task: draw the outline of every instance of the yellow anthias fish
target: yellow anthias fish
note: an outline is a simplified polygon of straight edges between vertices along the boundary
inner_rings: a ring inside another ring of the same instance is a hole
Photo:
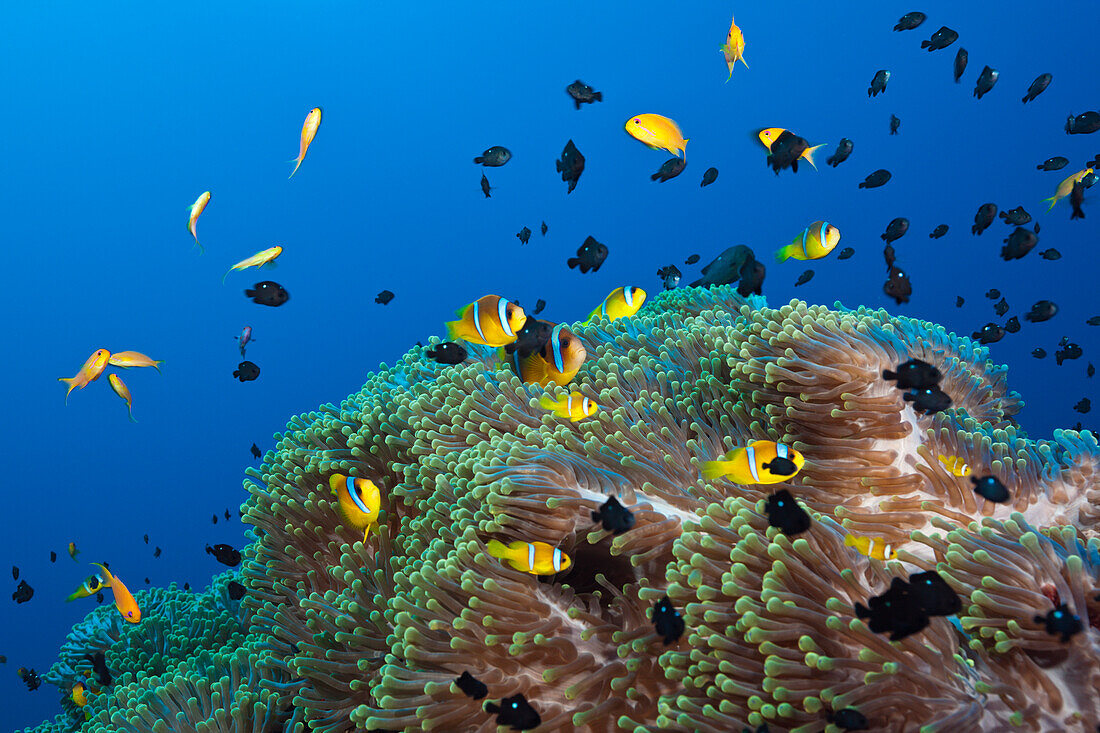
[[[838,228],[823,221],[816,221],[795,237],[792,243],[781,248],[777,251],[776,260],[781,263],[789,258],[801,260],[818,259],[823,258],[833,251],[840,241],[841,236]]]
[[[886,543],[880,538],[857,537],[851,534],[847,534],[845,538],[844,545],[849,547],[853,547],[861,554],[870,558],[881,560],[893,560],[897,558],[897,553],[893,550],[892,546]]]
[[[114,595],[116,608],[125,620],[131,623],[138,623],[141,619],[141,612],[136,600],[125,585],[117,576],[113,576],[106,567],[98,563],[91,563],[100,568],[101,574],[105,579],[105,586],[110,587]]]
[[[77,388],[83,389],[88,384],[98,379],[105,369],[109,361],[111,354],[107,349],[97,349],[86,361],[74,378],[58,378],[69,385],[65,401],[66,405],[70,393]]]
[[[132,396],[128,388],[122,380],[117,374],[109,374],[109,382],[112,389],[115,393],[127,403],[130,422],[137,422],[132,413]]]
[[[521,359],[518,350],[513,353],[513,365],[525,384],[535,384],[546,386],[552,383],[562,386],[567,385],[578,372],[587,356],[587,352],[579,338],[562,324],[553,325],[550,336],[540,351],[531,354]]]
[[[542,408],[551,411],[555,416],[575,422],[592,415],[600,408],[597,404],[577,391],[573,391],[565,397],[556,400],[548,395],[540,396],[539,403]]]
[[[190,214],[188,224],[188,230],[192,235],[196,245],[200,247],[200,252],[205,251],[198,239],[196,228],[198,219],[211,199],[211,193],[207,191],[200,195],[196,201],[189,207]]]
[[[1069,195],[1072,191],[1075,183],[1080,181],[1093,172],[1093,168],[1089,167],[1067,177],[1061,182],[1056,190],[1055,195],[1049,198],[1043,199],[1043,202],[1051,202],[1047,210],[1049,212],[1056,204],[1060,200]]]
[[[658,114],[647,113],[634,116],[627,120],[624,126],[627,133],[652,149],[663,149],[678,157],[682,150],[686,161],[686,146],[688,139],[683,138],[681,130],[673,120]]]
[[[537,575],[549,575],[560,572],[572,566],[570,557],[557,548],[542,542],[532,542],[514,541],[506,545],[497,540],[490,540],[486,548],[491,556],[503,560],[516,570]]]
[[[159,364],[164,363],[164,360],[154,360],[141,352],[131,351],[124,351],[111,354],[108,361],[110,365],[124,368],[139,367],[151,367],[155,369],[159,372]]]
[[[460,339],[472,343],[500,347],[514,342],[526,322],[527,317],[522,307],[496,295],[487,295],[455,311],[459,319],[445,323],[450,341]]]
[[[281,255],[284,249],[277,245],[257,253],[250,257],[237,263],[231,267],[223,277],[223,285],[229,273],[234,271],[241,270],[251,267],[260,267],[271,263]]]
[[[962,458],[955,456],[938,455],[938,459],[945,468],[948,471],[957,477],[968,477],[971,473],[971,468],[967,465]]]
[[[590,313],[584,324],[591,323],[602,317],[613,322],[619,318],[633,316],[638,312],[645,302],[647,294],[643,289],[631,286],[624,286],[616,289],[607,296],[601,305]]]
[[[804,465],[804,458],[800,452],[782,444],[766,440],[752,441],[748,446],[734,449],[728,452],[722,460],[703,462],[701,470],[704,479],[711,480],[724,476],[735,483],[742,484],[769,484],[792,480]]]
[[[105,588],[110,587],[110,584],[104,575],[98,573],[88,577],[72,594],[66,598],[67,603],[79,598],[89,597],[98,593]]]
[[[380,490],[371,480],[338,474],[332,474],[329,479],[329,486],[337,498],[337,512],[345,526],[364,532],[364,543],[373,525],[377,524],[380,508]]]
[[[298,156],[290,162],[296,162],[296,164],[288,179],[293,177],[303,161],[307,151],[316,134],[321,122],[322,114],[322,109],[318,107],[312,109],[307,115],[302,128],[300,140],[300,150]]]
[[[732,78],[732,72],[738,59],[748,68],[743,56],[745,45],[743,34],[740,28],[736,25],[735,21],[731,16],[731,25],[726,38],[726,43],[719,49],[723,54],[729,70],[729,75],[727,82]]]

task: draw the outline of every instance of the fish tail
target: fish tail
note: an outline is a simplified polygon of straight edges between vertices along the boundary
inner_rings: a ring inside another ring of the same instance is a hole
[[[701,466],[701,473],[703,478],[707,480],[712,480],[727,474],[726,461],[704,461]]]
[[[132,412],[132,407],[130,407],[129,409],[128,407],[129,417],[129,421],[133,423],[137,423],[138,421],[133,417]]]
[[[506,559],[510,556],[510,552],[509,548],[499,541],[494,538],[487,543],[487,552],[492,556],[499,559]]]
[[[73,593],[66,598],[66,602],[70,602],[80,597],[85,597],[80,594],[80,590]]]
[[[790,258],[796,245],[791,244],[781,247],[776,253],[775,257],[777,262],[783,262]]]
[[[296,164],[292,172],[288,177],[288,179],[293,178],[295,174],[300,166],[302,161],[304,160],[304,156],[300,156],[295,158],[288,161]]]
[[[1057,196],[1052,197],[1043,199],[1041,203],[1051,202],[1047,210],[1049,212],[1054,206],[1057,202]]]
[[[809,164],[817,170],[817,166],[813,158],[814,153],[821,148],[825,146],[822,144],[806,149],[802,156]]]
[[[601,102],[603,101],[602,92],[595,92],[593,95],[593,99]]]
[[[553,410],[558,407],[557,402],[548,395],[544,393],[539,399],[539,403],[542,408],[548,410]]]
[[[847,534],[844,541],[844,546],[849,547],[856,547],[857,544],[856,539],[852,534]]]
[[[194,243],[199,249],[200,250],[200,254],[204,254],[205,250],[203,246],[198,240],[199,239],[195,238]]]
[[[225,284],[227,276],[233,271],[233,268],[230,268],[223,276],[222,281],[221,281],[223,285]]]
[[[460,332],[460,328],[462,324],[462,320],[457,320],[453,321],[449,321],[444,324],[447,331],[448,339],[450,341],[454,341],[461,338]]]

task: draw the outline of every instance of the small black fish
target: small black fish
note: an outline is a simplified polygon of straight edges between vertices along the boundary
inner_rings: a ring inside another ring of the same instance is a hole
[[[913,597],[909,584],[900,577],[894,577],[889,588],[885,593],[869,598],[867,607],[858,602],[854,606],[856,617],[868,620],[869,629],[874,633],[890,632],[890,641],[898,641],[922,630],[928,626],[930,619]]]
[[[766,269],[765,265],[757,260],[750,252],[749,258],[743,263],[739,271],[739,283],[737,289],[738,294],[743,297],[747,297],[751,294],[762,295],[762,285],[766,275]]]
[[[246,590],[245,586],[236,581],[230,581],[227,585],[228,595],[231,600],[241,600],[245,594]]]
[[[883,289],[884,293],[895,300],[898,305],[909,302],[910,297],[912,293],[912,286],[907,274],[899,268],[895,266],[890,268],[887,281],[884,284]]]
[[[951,398],[938,387],[932,387],[906,392],[903,396],[903,401],[912,402],[914,411],[928,413],[940,412],[949,408],[952,402]]]
[[[803,271],[795,282],[795,286],[797,287],[809,282],[814,276],[814,270],[808,269]]]
[[[827,721],[832,724],[843,730],[849,731],[868,730],[869,724],[865,716],[855,708],[849,707],[830,713],[826,717]]]
[[[1075,117],[1071,114],[1067,119],[1065,130],[1067,134],[1090,134],[1100,129],[1100,113],[1093,111],[1088,111]]]
[[[632,512],[625,508],[614,496],[610,496],[606,502],[600,507],[599,511],[593,511],[591,515],[594,522],[602,523],[604,529],[618,535],[630,530],[635,526],[635,518]]]
[[[1100,325],[1100,316],[1093,316],[1086,320],[1086,324],[1091,326],[1095,326]]]
[[[148,534],[143,535],[144,543],[148,545],[149,543],[149,538]],[[254,446],[256,445],[254,444],[253,444]]]
[[[651,175],[651,180],[665,182],[679,175],[686,168],[686,160],[677,157],[670,159],[663,163],[657,172]]]
[[[854,144],[849,138],[842,138],[838,144],[835,152],[825,160],[827,164],[835,168],[841,163],[847,160],[854,148]]]
[[[1071,207],[1071,220],[1076,219],[1083,219],[1085,216],[1082,207],[1084,200],[1084,191],[1086,187],[1083,181],[1078,181],[1074,183],[1069,196],[1069,200]]]
[[[1060,156],[1056,156],[1047,159],[1041,164],[1037,166],[1037,170],[1050,171],[1056,171],[1065,167],[1069,162],[1067,158]]]
[[[56,562],[56,558],[57,558],[56,552],[52,551],[50,553],[50,559],[51,563]]]
[[[897,217],[889,223],[884,233],[880,237],[889,244],[899,239],[907,233],[910,223],[908,219],[904,217]]]
[[[987,65],[986,64],[978,79],[973,93],[979,100],[994,87],[999,77],[999,71]]]
[[[976,235],[981,235],[992,223],[996,217],[998,211],[997,206],[993,203],[984,203],[978,210],[974,218],[975,223],[972,227],[972,233]]]
[[[506,354],[518,353],[518,358],[522,360],[535,353],[540,352],[550,339],[554,326],[548,322],[532,318],[527,318],[523,328],[516,333],[516,340],[504,347]]]
[[[992,288],[985,293],[985,297],[992,300],[995,300],[1001,297],[1001,293],[997,288]]]
[[[20,572],[18,567],[13,565],[12,568],[12,572],[13,580],[18,580],[19,572]]]
[[[609,254],[608,247],[589,235],[578,249],[576,257],[568,258],[567,264],[570,269],[579,268],[581,273],[597,272]]]
[[[692,265],[696,263],[700,260],[700,256],[697,254],[691,254],[685,261],[684,265]]]
[[[662,279],[664,290],[670,290],[675,288],[679,285],[682,275],[678,268],[674,265],[669,265],[659,269],[656,275]]]
[[[959,613],[962,609],[962,602],[958,595],[935,570],[909,575],[909,592],[914,600],[928,616],[946,616]]]
[[[96,675],[100,686],[108,686],[112,684],[113,679],[107,667],[104,652],[99,651],[94,654],[86,654],[83,659],[92,663],[93,670]]]
[[[994,310],[998,316],[1002,316],[1009,310],[1009,306],[1004,298],[1000,298],[1002,299],[994,305]]]
[[[575,188],[584,169],[585,159],[570,138],[564,149],[560,160],[556,161],[556,170],[562,175],[562,180],[568,183],[567,194],[572,192]]]
[[[146,585],[150,585],[151,583],[151,582],[150,578],[146,577],[145,576],[144,581]]]
[[[1004,329],[998,325],[992,322],[984,325],[980,330],[973,333],[972,337],[980,343],[984,345],[995,343],[1001,340],[1005,334]]]
[[[900,364],[895,371],[887,369],[882,371],[883,380],[896,381],[895,387],[902,390],[917,389],[923,389],[938,386],[942,376],[937,367],[919,359],[912,358]]]
[[[473,163],[480,164],[486,167],[499,167],[505,165],[512,157],[511,151],[502,146],[492,146],[484,151],[482,155],[474,158]]]
[[[742,245],[738,245],[728,248],[701,269],[702,277],[691,283],[692,287],[731,284],[735,282],[741,277],[742,269],[746,263],[754,259],[754,254],[749,247]]]
[[[484,173],[483,174],[480,181],[480,186],[485,198],[491,198],[491,193],[492,188],[489,181]]]
[[[956,307],[959,308],[963,307],[965,301],[962,295],[956,297]]]
[[[105,598],[103,592],[98,592],[96,595],[97,603],[101,604],[104,602]]]
[[[929,234],[929,238],[936,239],[942,238],[948,231],[949,229],[948,225],[940,224]]]
[[[524,226],[515,236],[520,240],[522,245],[526,245],[529,240],[531,235],[531,231],[528,227]]]
[[[378,293],[375,299],[375,303],[385,305],[392,301],[395,296],[393,292],[388,290],[383,290]]]
[[[1083,626],[1079,617],[1071,613],[1066,604],[1062,604],[1043,616],[1037,614],[1034,618],[1035,623],[1044,623],[1048,634],[1061,637],[1061,642],[1065,643],[1074,635],[1082,631]]]
[[[867,189],[880,187],[886,184],[892,177],[891,173],[887,170],[883,169],[879,169],[868,175],[863,182],[859,184],[858,188],[867,188]]]
[[[900,127],[901,121],[897,116],[892,114],[890,120],[890,135],[896,135]]]
[[[946,26],[943,26],[933,34],[929,40],[922,41],[921,48],[926,49],[930,52],[945,48],[955,42],[958,38],[958,33]]]
[[[911,30],[917,28],[926,20],[926,16],[923,12],[917,11],[913,11],[902,16],[894,27],[893,31],[900,31]]]
[[[546,302],[542,299],[537,299],[535,307],[533,311],[532,310],[532,315],[537,315],[541,313],[546,306]]]
[[[230,567],[235,567],[241,563],[241,556],[240,552],[231,546],[226,544],[216,544],[212,546],[207,545],[205,550],[207,554],[213,555],[218,562]]]
[[[260,369],[257,365],[250,361],[242,361],[238,366],[237,370],[233,371],[233,377],[237,378],[242,382],[255,380],[260,375]]]
[[[277,283],[272,281],[264,281],[254,284],[253,289],[246,289],[243,293],[255,303],[267,306],[277,307],[282,305],[289,300],[289,295],[285,288]]]
[[[217,515],[215,514],[213,515],[212,516],[212,522],[213,524],[217,524]]]
[[[41,679],[38,673],[33,669],[20,668],[17,673],[21,679],[26,685],[29,691],[36,691],[41,685]]]
[[[183,589],[186,590],[190,590],[189,582],[185,582],[183,586]]]
[[[12,598],[18,605],[29,601],[33,597],[34,589],[24,580],[20,581],[15,592],[12,593]]]
[[[765,512],[768,518],[769,526],[774,527],[787,536],[794,536],[809,529],[811,522],[810,516],[801,506],[788,490],[782,489],[770,495],[767,499],[765,507]]]
[[[1031,222],[1032,217],[1022,206],[1018,206],[1013,209],[1000,212],[999,216],[1004,219],[1006,224],[1017,226],[1025,225]]]
[[[1078,412],[1084,414],[1088,413],[1091,409],[1091,401],[1087,398],[1083,398],[1075,404],[1073,409]]]
[[[1061,254],[1058,250],[1054,248],[1049,248],[1051,249],[1044,250],[1039,253],[1039,256],[1046,260],[1051,261],[1057,260],[1061,258]]]
[[[542,220],[540,230],[541,228],[541,236],[545,236],[548,230],[548,227],[545,221],[543,221]]]
[[[1040,322],[1049,320],[1055,316],[1058,312],[1058,306],[1054,303],[1048,300],[1040,300],[1035,303],[1024,317],[1031,322]]]
[[[1095,373],[1095,367],[1091,362],[1087,364],[1086,374],[1088,378],[1092,378]]]
[[[1019,333],[1021,326],[1018,316],[1013,316],[1005,322],[1003,328],[1008,333]]]
[[[718,169],[714,167],[710,167],[704,172],[700,186],[701,187],[707,186],[715,182],[718,176]]]
[[[594,91],[592,87],[584,83],[579,79],[567,86],[566,90],[569,95],[574,101],[575,109],[579,110],[582,104],[591,104],[598,101],[602,102],[602,92]]]
[[[782,169],[791,168],[793,172],[797,173],[800,158],[810,147],[807,141],[789,130],[784,130],[771,144],[766,160],[766,164],[771,166],[777,176]]]
[[[844,247],[838,254],[836,259],[841,260],[845,260],[851,258],[855,253],[854,248],[850,247]]]
[[[541,724],[541,718],[538,713],[528,702],[522,693],[502,699],[500,705],[493,703],[485,703],[484,710],[489,713],[497,716],[496,722],[498,726],[509,726],[514,730],[526,730],[534,728]]]
[[[1017,227],[1009,236],[1004,239],[1005,245],[1001,250],[1001,256],[1006,261],[1014,259],[1021,259],[1036,246],[1039,240],[1037,232],[1020,227]]]
[[[161,548],[158,545],[154,550],[153,554],[154,558],[158,558],[160,557],[162,552]]]
[[[965,48],[960,47],[957,52],[954,62],[953,70],[955,83],[959,83],[961,77],[965,71],[968,63],[968,53]]]
[[[453,342],[443,342],[425,352],[425,356],[441,364],[451,365],[463,363],[467,357],[467,350],[462,346]]]
[[[686,628],[685,622],[680,611],[673,606],[668,596],[666,595],[652,606],[652,619],[657,635],[663,639],[666,646],[671,645],[681,638]]]
[[[454,683],[462,693],[475,700],[483,699],[487,695],[488,689],[486,685],[476,678],[471,675],[468,671],[464,671],[461,676],[454,679]]]
[[[1009,493],[1006,487],[995,476],[990,475],[981,477],[970,476],[970,480],[974,484],[973,491],[988,501],[996,503],[1002,503],[1008,500]]]
[[[1047,353],[1044,349],[1040,348],[1035,348],[1037,349],[1032,350],[1031,355],[1039,360],[1046,357]]]
[[[250,449],[252,456],[256,459],[260,459],[262,455],[260,450],[257,445],[253,443]],[[148,537],[146,534],[145,541],[148,545]]]
[[[883,249],[883,253],[887,271],[891,270],[893,268],[896,261],[896,250],[890,244],[886,244]]]
[[[1047,88],[1053,78],[1050,73],[1043,73],[1036,78],[1031,84],[1022,100],[1023,104],[1033,100]]]
[[[867,92],[869,97],[875,97],[880,93],[884,92],[891,75],[888,70],[883,69],[876,72],[871,82]]]

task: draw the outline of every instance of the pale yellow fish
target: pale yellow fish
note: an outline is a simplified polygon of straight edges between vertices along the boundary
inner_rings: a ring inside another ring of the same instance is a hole
[[[1049,198],[1043,199],[1043,202],[1051,202],[1047,210],[1048,212],[1056,205],[1058,201],[1066,197],[1072,192],[1074,184],[1080,181],[1093,172],[1093,168],[1089,167],[1082,170],[1067,177],[1061,182],[1056,190],[1055,195]]]
[[[731,25],[727,35],[726,42],[720,49],[723,54],[729,70],[729,75],[727,82],[732,78],[732,72],[738,59],[748,68],[743,56],[745,46],[745,42],[743,34],[741,30],[736,24],[733,18],[731,18]]]
[[[139,367],[152,367],[159,372],[159,364],[164,363],[164,360],[154,360],[141,352],[131,351],[124,351],[111,354],[108,361],[110,365],[124,368]]]
[[[293,177],[303,161],[307,151],[316,134],[321,122],[322,112],[322,108],[318,107],[312,109],[307,115],[302,128],[300,142],[300,150],[297,158],[293,159],[296,164],[294,169],[288,178]]]
[[[242,270],[251,267],[259,267],[270,263],[280,256],[283,251],[281,246],[277,245],[260,252],[233,265],[230,269],[223,277],[223,285],[228,274],[235,270]]]
[[[207,191],[200,195],[196,201],[189,207],[190,212],[188,224],[188,230],[193,236],[196,245],[200,248],[201,253],[204,249],[198,240],[196,228],[198,219],[205,209],[211,198],[211,193]]]
[[[112,389],[119,397],[126,401],[129,413],[129,418],[131,422],[137,422],[132,413],[132,396],[128,388],[119,376],[114,373],[112,373],[107,376]]]

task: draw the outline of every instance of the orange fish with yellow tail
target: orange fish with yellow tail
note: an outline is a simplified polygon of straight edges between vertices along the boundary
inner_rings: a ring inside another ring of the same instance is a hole
[[[77,388],[83,389],[88,384],[99,378],[108,364],[111,354],[107,349],[97,349],[86,361],[77,374],[72,378],[58,378],[69,385],[65,400],[66,404],[70,393]]]
[[[116,608],[125,620],[131,623],[138,623],[141,619],[141,611],[134,597],[125,585],[117,576],[113,576],[106,567],[98,563],[91,563],[100,568],[101,574],[105,581],[105,587],[110,587],[114,595]]]
[[[321,122],[322,114],[322,108],[316,107],[309,112],[303,124],[300,140],[300,148],[298,156],[290,162],[296,162],[295,167],[288,178],[292,178],[295,174],[303,161],[307,151],[315,136]]]

